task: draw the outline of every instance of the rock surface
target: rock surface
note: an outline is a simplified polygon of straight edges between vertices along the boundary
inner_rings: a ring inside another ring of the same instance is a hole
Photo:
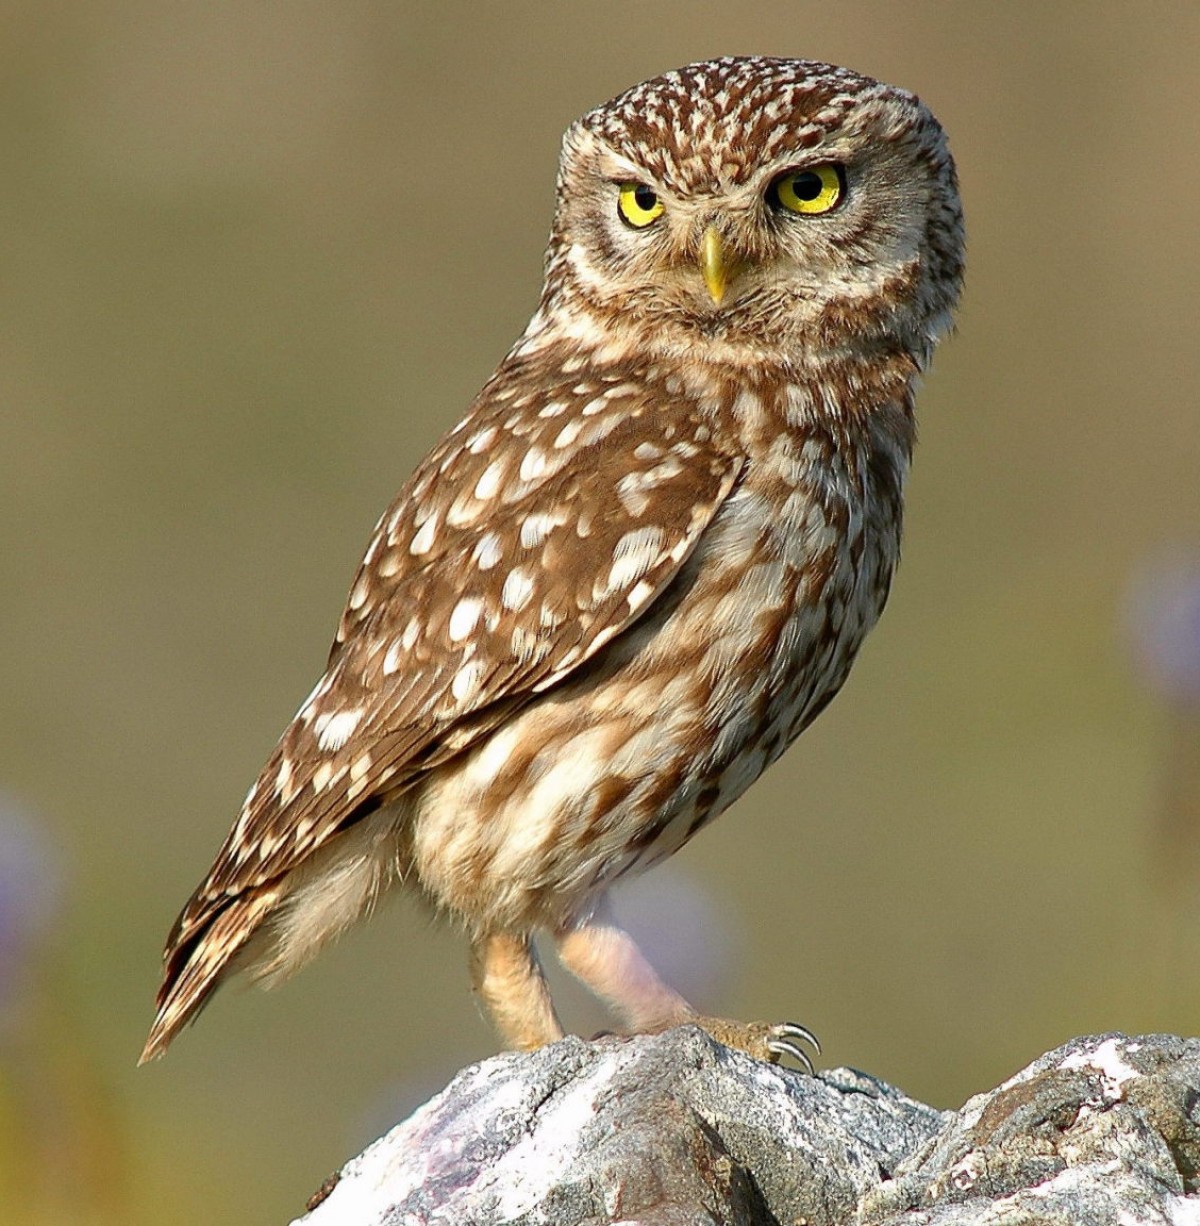
[[[569,1038],[535,1053],[501,1055],[464,1070],[443,1092],[345,1166],[330,1191],[301,1221],[312,1226],[477,1226],[599,1226],[613,1222],[649,1226],[843,1226],[1200,1226],[1200,1041],[1163,1036],[1080,1038],[1044,1056],[993,1091],[973,1097],[959,1112],[939,1112],[862,1073],[838,1068],[813,1077],[767,1065],[718,1045],[693,1026],[658,1035],[590,1042]]]

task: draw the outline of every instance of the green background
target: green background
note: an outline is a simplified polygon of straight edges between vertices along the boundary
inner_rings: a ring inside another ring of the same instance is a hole
[[[839,701],[749,795],[627,902],[691,959],[706,1007],[735,1016],[802,1019],[825,1039],[827,1064],[852,1063],[939,1105],[956,1105],[1077,1032],[1196,1029],[1200,927],[1188,821],[1164,812],[1165,776],[1198,748],[1133,663],[1125,610],[1164,548],[1195,548],[1200,511],[1199,381],[1200,6],[1040,3],[541,4],[224,1],[2,4],[0,9],[0,784],[47,833],[65,888],[31,976],[0,1031],[0,1221],[13,1224],[285,1222],[330,1169],[496,1043],[469,996],[463,938],[401,902],[275,994],[227,990],[162,1063],[136,1071],[167,926],[207,866],[267,752],[318,674],[350,579],[376,517],[420,456],[459,415],[535,306],[561,130],[573,117],[638,80],[699,57],[752,52],[833,60],[916,90],[945,123],[958,160],[969,228],[968,282],[957,334],[942,346],[920,401],[921,439],[910,494],[905,558],[887,611]],[[571,997],[568,1020],[594,1030],[599,1019]]]

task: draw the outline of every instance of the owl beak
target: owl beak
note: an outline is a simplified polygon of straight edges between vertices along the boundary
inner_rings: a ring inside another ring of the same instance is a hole
[[[741,270],[742,262],[735,252],[731,251],[719,228],[714,224],[709,224],[703,233],[697,259],[700,269],[711,299],[716,306],[721,304],[727,288]]]

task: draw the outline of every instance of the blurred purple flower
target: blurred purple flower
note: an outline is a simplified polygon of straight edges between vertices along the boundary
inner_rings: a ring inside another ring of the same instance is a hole
[[[1135,574],[1128,601],[1128,616],[1135,656],[1142,674],[1161,695],[1172,703],[1200,707],[1200,551],[1180,548],[1145,565]]]
[[[19,1006],[28,981],[28,970],[39,943],[57,912],[61,894],[61,878],[56,857],[45,834],[18,806],[10,797],[0,794],[0,1020]]]

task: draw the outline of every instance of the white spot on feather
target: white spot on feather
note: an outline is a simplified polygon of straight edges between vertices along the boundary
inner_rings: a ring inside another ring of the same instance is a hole
[[[527,549],[536,548],[542,544],[558,522],[554,516],[546,513],[536,513],[528,516],[522,522],[520,532],[520,541],[522,546]]]
[[[398,671],[401,657],[405,650],[401,639],[395,639],[389,646],[383,661],[382,670],[385,676],[391,675]]]
[[[563,449],[572,445],[578,437],[583,426],[583,422],[577,418],[565,424],[554,439],[553,445],[555,449]]]
[[[503,586],[501,598],[505,607],[515,611],[521,610],[528,603],[533,591],[533,579],[522,568],[518,567],[510,571]]]
[[[524,455],[519,471],[520,480],[528,482],[535,480],[542,475],[546,467],[546,457],[540,448],[533,447]]]
[[[471,556],[479,569],[485,571],[495,567],[502,555],[502,547],[500,539],[497,534],[489,532],[479,539]]]
[[[458,642],[468,637],[476,627],[483,609],[482,601],[472,596],[459,601],[454,608],[449,619],[448,632],[451,642]]]
[[[318,718],[314,726],[319,748],[327,752],[341,748],[353,733],[361,720],[363,713],[361,707],[324,715]]]
[[[526,664],[545,655],[548,649],[548,644],[534,633],[521,626],[513,628],[510,639],[513,652],[522,664]]]
[[[669,455],[645,474],[648,484],[656,486],[679,475],[683,470],[683,464],[676,455]]]
[[[370,591],[370,585],[368,576],[364,574],[355,585],[350,595],[348,603],[351,610],[359,610],[365,604]]]
[[[480,513],[480,503],[471,490],[465,490],[453,501],[446,514],[446,523],[452,527],[459,527],[473,523]]]
[[[410,553],[415,556],[419,556],[428,553],[435,539],[438,523],[438,518],[436,514],[427,518],[413,537],[409,549]]]
[[[466,702],[477,690],[481,681],[485,665],[481,660],[473,659],[458,669],[451,683],[451,692],[454,698],[460,702]]]
[[[492,498],[499,488],[506,466],[504,460],[495,460],[488,466],[480,477],[475,487],[474,492],[475,497],[481,501]]]
[[[659,526],[646,526],[624,534],[617,543],[607,581],[607,587],[609,591],[627,587],[645,574],[662,554],[663,532]]]
[[[634,518],[640,518],[645,512],[649,505],[649,498],[642,487],[642,482],[630,479],[641,474],[631,474],[618,482],[617,488],[617,494],[621,505],[627,514]]]
[[[642,579],[631,589],[627,596],[627,601],[631,614],[639,609],[653,596],[655,589],[653,585]]]
[[[491,426],[474,435],[467,444],[468,450],[473,454],[478,454],[489,447],[496,437],[497,431],[496,426]]]
[[[732,407],[732,414],[741,421],[748,422],[756,422],[762,417],[763,411],[761,400],[751,391],[743,389],[735,397]]]

